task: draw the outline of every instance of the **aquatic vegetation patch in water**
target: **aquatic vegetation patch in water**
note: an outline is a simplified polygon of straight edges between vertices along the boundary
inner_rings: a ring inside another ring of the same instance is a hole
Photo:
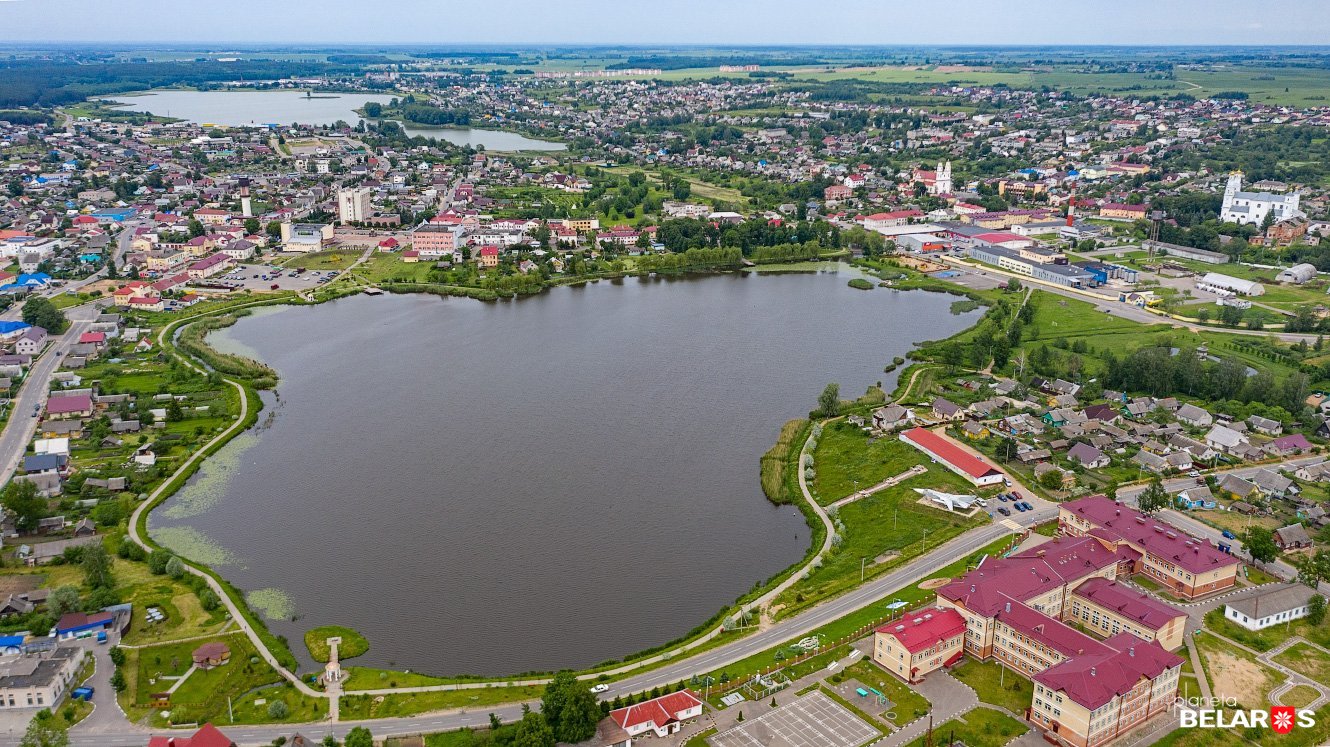
[[[242,456],[259,442],[258,436],[251,432],[247,431],[234,437],[231,442],[203,462],[196,474],[183,489],[169,500],[159,511],[161,516],[171,519],[185,519],[203,514],[216,506],[226,493],[231,475],[239,469]]]
[[[237,562],[235,556],[221,545],[200,531],[191,527],[180,526],[155,528],[151,532],[154,539],[177,555],[195,562],[210,566],[233,565]]]
[[[295,613],[295,604],[293,599],[286,591],[272,587],[253,590],[245,593],[245,600],[249,607],[263,615],[266,619],[274,621],[294,619]]]

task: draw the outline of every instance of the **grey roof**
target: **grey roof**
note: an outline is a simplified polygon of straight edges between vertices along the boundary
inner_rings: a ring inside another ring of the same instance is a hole
[[[1290,584],[1279,588],[1227,603],[1226,606],[1252,619],[1260,619],[1299,608],[1306,605],[1310,599],[1316,592],[1307,586],[1299,584]]]
[[[0,663],[0,688],[27,688],[48,686],[56,679],[68,660],[75,658],[82,650],[70,647],[56,649],[45,656],[26,656]]]

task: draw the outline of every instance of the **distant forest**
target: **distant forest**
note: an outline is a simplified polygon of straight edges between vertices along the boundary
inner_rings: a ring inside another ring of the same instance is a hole
[[[52,106],[78,102],[90,97],[110,95],[165,86],[239,80],[269,80],[285,77],[317,76],[349,72],[355,68],[312,62],[256,61],[225,63],[208,61],[91,64],[87,65],[43,60],[0,60],[0,108],[24,106]]]

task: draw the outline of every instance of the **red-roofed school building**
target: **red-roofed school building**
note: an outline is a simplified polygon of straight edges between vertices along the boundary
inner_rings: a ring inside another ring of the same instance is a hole
[[[875,662],[907,682],[917,682],[931,672],[957,663],[964,656],[965,619],[953,609],[926,608],[875,630],[873,657]]]
[[[1174,595],[1187,599],[1213,594],[1234,586],[1241,561],[1219,550],[1207,541],[1194,538],[1161,520],[1150,517],[1101,495],[1096,495],[1061,504],[1059,508],[1059,530],[1070,536],[1091,535],[1133,556],[1132,573],[1142,573],[1167,586]]]

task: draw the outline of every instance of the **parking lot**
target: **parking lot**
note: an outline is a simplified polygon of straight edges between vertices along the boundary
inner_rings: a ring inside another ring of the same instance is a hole
[[[227,273],[210,278],[208,281],[235,286],[235,290],[250,289],[256,291],[283,290],[306,290],[317,286],[336,276],[336,271],[309,271],[292,275],[297,271],[268,265],[247,264],[239,266]]]
[[[857,747],[879,736],[879,732],[847,709],[837,703],[820,691],[815,691],[789,704],[755,718],[707,740],[713,747]]]

